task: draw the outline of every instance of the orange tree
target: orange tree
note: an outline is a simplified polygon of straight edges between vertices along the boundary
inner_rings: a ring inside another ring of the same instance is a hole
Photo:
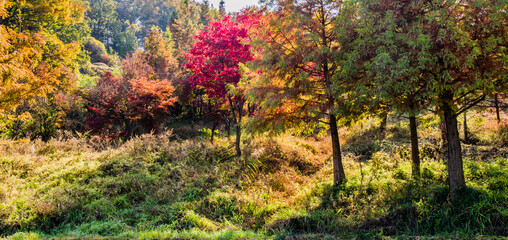
[[[175,102],[177,98],[173,96],[174,88],[171,82],[177,65],[176,59],[173,57],[170,39],[165,39],[159,29],[155,28],[149,33],[149,37],[145,38],[145,52],[139,50],[123,61],[122,65],[125,75],[121,77],[114,77],[111,73],[107,73],[98,80],[96,86],[88,91],[85,96],[90,115],[87,119],[87,123],[94,132],[111,137],[128,136],[134,133],[135,124],[141,125],[144,131],[155,130],[169,113],[170,108]]]
[[[81,35],[87,31],[83,23],[84,8],[80,2],[71,0],[39,1],[11,1],[7,0],[0,2],[0,111],[10,110],[25,101],[30,101],[36,96],[45,97],[46,95],[70,86],[74,77],[73,69],[75,65],[76,54],[79,50],[78,41]]]
[[[257,80],[253,82],[250,95],[260,103],[260,112],[254,116],[251,122],[253,127],[257,129],[267,129],[273,131],[281,131],[290,127],[299,126],[303,123],[312,125],[323,122],[329,126],[333,150],[333,160],[334,184],[341,184],[346,178],[343,168],[338,130],[339,106],[345,103],[336,96],[341,84],[334,84],[333,79],[338,77],[340,69],[339,62],[335,60],[340,47],[335,26],[342,5],[340,1],[325,0],[281,1],[266,5],[271,11],[266,13],[257,39],[254,45],[261,51],[263,58],[256,63],[259,74]]]
[[[94,133],[113,138],[122,137],[127,137],[134,133],[135,124],[139,124],[143,127],[144,131],[156,130],[162,120],[169,112],[169,107],[173,105],[176,100],[172,95],[174,88],[168,80],[150,80],[144,77],[130,80],[120,77],[114,77],[109,71],[97,81],[96,86],[87,91],[84,97],[86,100],[86,106],[89,111],[89,115],[86,119],[87,125],[91,128]]]

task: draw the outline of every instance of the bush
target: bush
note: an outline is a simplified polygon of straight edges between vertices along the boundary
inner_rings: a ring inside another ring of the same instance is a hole
[[[90,57],[91,63],[102,63],[107,65],[108,66],[112,66],[114,63],[114,59],[108,55],[105,47],[103,43],[99,41],[92,37],[88,37],[85,42],[83,48],[83,49],[89,53]]]
[[[55,104],[53,98],[36,98],[34,103],[26,103],[19,106],[16,109],[12,114],[9,119],[4,120],[3,124],[3,128],[0,133],[5,136],[12,139],[29,138],[32,140],[40,138],[44,141],[47,141],[56,134],[57,129],[61,126],[62,117],[65,115]]]

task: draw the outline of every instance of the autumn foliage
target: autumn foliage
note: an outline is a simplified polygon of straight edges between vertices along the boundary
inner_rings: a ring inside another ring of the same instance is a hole
[[[156,130],[163,117],[169,113],[169,107],[173,105],[177,99],[171,95],[175,88],[166,80],[148,80],[144,78],[128,80],[120,77],[115,77],[112,73],[108,72],[97,81],[97,86],[91,89],[86,96],[87,106],[91,114],[86,120],[87,123],[94,132],[112,137],[125,136],[135,133],[135,129],[136,125],[141,126],[143,131],[147,131]]]
[[[63,0],[49,2],[45,1],[34,1],[29,4],[24,2],[14,1],[1,1],[0,6],[0,78],[1,82],[0,89],[0,112],[11,110],[25,101],[30,101],[37,97],[44,97],[48,94],[70,86],[75,77],[72,71],[79,48],[77,41],[63,41],[65,40],[73,40],[77,33],[71,31],[67,36],[59,36],[55,33],[56,29],[73,27],[83,21],[84,7],[76,2]]]
[[[242,77],[239,64],[248,62],[254,58],[250,50],[251,46],[245,43],[249,38],[247,29],[240,23],[232,20],[229,15],[220,21],[211,21],[207,27],[200,33],[196,37],[197,41],[187,56],[188,61],[184,66],[192,71],[192,76],[188,79],[192,86],[202,86],[209,97],[218,99],[224,104],[228,104],[233,121],[236,126],[237,138],[236,143],[237,155],[241,155],[240,144],[240,135],[241,130],[240,125],[243,113],[243,107],[246,100],[237,86]]]
[[[187,56],[188,61],[185,67],[191,70],[193,74],[189,79],[193,86],[203,86],[207,93],[211,96],[219,98],[224,98],[227,94],[227,90],[226,85],[231,84],[235,85],[240,81],[241,77],[238,63],[244,63],[252,59],[252,55],[250,51],[250,46],[242,43],[248,38],[246,29],[240,27],[239,23],[232,21],[228,15],[221,21],[211,21],[204,31],[196,36],[197,41]]]
[[[397,134],[386,130],[388,119],[408,117],[412,163],[411,179],[417,187],[425,177],[421,152],[428,139],[419,140],[422,116],[436,118],[421,125],[440,125],[442,139],[435,153],[447,161],[450,199],[454,200],[466,187],[467,173],[463,166],[463,145],[469,143],[466,112],[482,103],[484,108],[496,108],[498,124],[506,101],[508,81],[508,18],[506,12],[507,0],[431,1],[375,0],[260,0],[261,8],[252,8],[228,15],[223,0],[218,10],[211,7],[208,0],[76,0],[28,1],[0,0],[0,137],[49,141],[62,132],[77,135],[96,135],[111,139],[125,139],[148,132],[157,132],[165,128],[183,128],[192,136],[202,133],[213,141],[216,131],[227,136],[228,151],[235,148],[237,156],[249,151],[249,140],[241,141],[243,126],[257,133],[293,131],[297,134],[329,135],[331,148],[323,152],[323,158],[332,160],[333,184],[346,186],[346,171],[352,166],[342,160],[358,159],[347,154],[351,153],[350,126],[365,117],[382,118],[380,134],[374,134],[372,146]],[[237,135],[234,144],[230,139],[232,128]],[[464,143],[459,134],[459,129],[464,129]]]
[[[101,77],[94,88],[90,89],[86,97],[91,115],[86,121],[94,132],[113,137],[126,136],[141,132],[156,130],[160,124],[169,113],[169,107],[175,103],[176,99],[173,95],[174,89],[170,79],[174,77],[176,69],[176,60],[173,56],[171,42],[163,37],[159,29],[153,29],[145,40],[146,51],[138,50],[126,58],[122,63],[124,73],[123,77],[115,77],[110,71]]]
[[[166,80],[149,80],[145,78],[138,79],[129,80],[131,93],[128,98],[129,101],[128,106],[128,117],[133,120],[140,122],[146,130],[151,130],[156,128],[161,121],[160,118],[169,113],[169,107],[175,103],[176,99],[172,95],[174,88],[170,82]]]

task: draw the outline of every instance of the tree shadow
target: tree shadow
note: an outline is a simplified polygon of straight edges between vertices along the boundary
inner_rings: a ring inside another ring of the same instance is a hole
[[[480,234],[503,236],[508,236],[508,217],[499,207],[504,205],[484,191],[472,188],[467,188],[459,193],[458,201],[450,202],[448,188],[443,186],[429,187],[416,186],[413,182],[407,182],[399,191],[394,193],[395,197],[385,203],[390,205],[386,212],[376,217],[362,219],[355,215],[355,219],[360,219],[353,223],[348,219],[361,205],[352,205],[350,198],[374,196],[366,190],[362,193],[358,191],[359,186],[354,187],[343,184],[338,186],[328,185],[324,189],[321,203],[317,208],[311,209],[307,215],[278,220],[271,225],[269,229],[274,232],[282,232],[288,235],[295,235],[312,233],[345,234],[349,237],[374,239],[382,236],[407,235],[417,236],[426,235],[451,235],[455,234],[473,236]]]

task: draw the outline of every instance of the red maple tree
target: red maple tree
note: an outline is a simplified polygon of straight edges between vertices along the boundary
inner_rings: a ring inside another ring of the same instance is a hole
[[[95,88],[90,89],[85,97],[90,116],[86,118],[87,125],[92,129],[92,132],[113,138],[131,135],[133,133],[135,125],[140,125],[146,131],[156,130],[159,125],[167,114],[169,114],[169,107],[173,105],[177,98],[172,95],[174,88],[170,82],[166,80],[149,80],[146,78],[132,79],[120,78],[114,77],[112,73],[108,72],[99,79]]]
[[[232,94],[229,86],[236,88],[242,76],[239,64],[253,60],[253,55],[251,52],[251,46],[247,44],[250,40],[245,22],[252,18],[245,17],[241,18],[242,22],[232,20],[230,16],[227,16],[220,21],[210,21],[207,27],[195,37],[197,41],[186,56],[188,61],[185,65],[186,68],[191,70],[193,75],[188,79],[192,86],[200,86],[204,88],[206,93],[209,97],[218,99],[223,104],[228,104],[232,115],[233,123],[236,124],[236,146],[237,156],[241,155],[240,145],[241,129],[240,125],[243,113],[243,108],[246,100],[241,91],[236,91]]]

